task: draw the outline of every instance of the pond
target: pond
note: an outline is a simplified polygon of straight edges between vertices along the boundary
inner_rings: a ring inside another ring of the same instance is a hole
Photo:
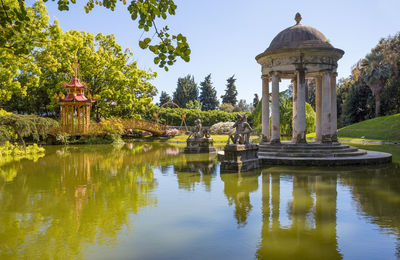
[[[146,143],[130,143],[122,145],[70,146],[46,146],[46,155],[36,161],[24,160],[5,164],[0,169],[0,259],[351,259],[396,259],[400,257],[400,164],[363,167],[328,168],[293,168],[273,167],[241,174],[219,174],[219,164],[214,155],[183,155],[183,148],[168,144]]]

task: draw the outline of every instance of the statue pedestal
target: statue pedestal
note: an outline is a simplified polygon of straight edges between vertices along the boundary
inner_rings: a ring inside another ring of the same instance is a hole
[[[221,162],[220,168],[221,172],[241,172],[248,171],[259,168],[259,161],[257,156],[258,148],[258,144],[249,144],[245,145],[237,144],[231,144],[225,146],[223,153],[218,153],[218,158]]]
[[[216,148],[214,147],[213,146],[213,139],[211,138],[189,138],[191,139],[187,139],[187,146],[184,150],[185,153],[212,153],[216,152]]]

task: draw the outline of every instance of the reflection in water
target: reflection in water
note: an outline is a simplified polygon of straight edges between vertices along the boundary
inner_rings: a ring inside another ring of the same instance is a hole
[[[132,163],[132,160],[143,160],[147,155],[140,152],[143,147],[137,147],[133,150],[121,147],[104,146],[101,153],[88,147],[70,148],[63,148],[46,156],[46,160],[39,160],[37,164],[30,161],[26,161],[20,165],[21,170],[13,181],[5,184],[0,181],[0,227],[0,258],[10,258],[15,259],[27,256],[43,259],[56,257],[68,259],[80,256],[82,246],[86,243],[111,244],[116,243],[116,238],[123,228],[130,228],[129,217],[130,213],[136,214],[141,207],[157,205],[157,199],[151,195],[157,184],[154,178],[152,169],[149,165]]]
[[[110,256],[120,253],[128,259],[153,259],[164,255],[172,258],[196,258],[200,259],[217,258],[241,259],[255,257],[259,259],[338,259],[391,258],[400,257],[400,165],[392,165],[365,168],[361,167],[324,169],[302,168],[274,168],[238,174],[220,174],[215,155],[185,155],[179,148],[164,144],[135,143],[117,146],[103,145],[94,146],[48,147],[45,157],[35,162],[24,159],[18,163],[10,162],[3,164],[0,169],[0,259],[69,259],[102,256],[103,250],[110,250]],[[365,243],[354,244],[364,236],[368,237]],[[373,256],[369,244],[379,251]],[[99,255],[91,255],[90,251],[102,251]],[[364,231],[361,236],[356,231]]]
[[[354,171],[348,174],[340,177],[340,181],[345,185],[351,187],[354,201],[358,204],[358,209],[362,215],[366,217],[369,222],[377,225],[384,231],[390,234],[395,234],[397,237],[396,256],[400,259],[400,174],[400,164],[391,164],[393,165],[382,166],[373,168],[373,167],[368,170],[362,170]]]
[[[262,222],[261,238],[256,255],[260,259],[335,259],[341,259],[341,255],[338,252],[336,234],[336,175],[320,175],[316,176],[310,175],[299,175],[285,176],[291,178],[292,188],[292,195],[288,207],[288,218],[290,221],[290,225],[281,225],[280,220],[280,190],[281,174],[263,172],[262,177]]]
[[[177,176],[178,184],[180,189],[184,189],[190,191],[194,191],[194,189],[197,184],[201,184],[205,187],[206,191],[211,191],[211,180],[215,177],[216,173],[216,154],[182,154],[182,160],[183,164],[175,165],[175,172]]]
[[[235,208],[235,212],[234,215],[237,221],[238,227],[244,227],[247,223],[247,218],[252,208],[250,201],[250,193],[256,191],[258,188],[258,182],[259,172],[248,172],[250,173],[227,174],[220,174],[221,179],[224,183],[224,193],[227,198],[230,205],[234,204]]]

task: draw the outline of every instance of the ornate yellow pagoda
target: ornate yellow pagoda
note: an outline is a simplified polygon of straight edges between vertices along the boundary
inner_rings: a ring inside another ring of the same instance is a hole
[[[82,85],[78,77],[78,71],[79,65],[76,57],[75,56],[73,66],[74,72],[74,76],[71,82],[64,87],[67,89],[67,95],[64,97],[60,97],[59,101],[60,103],[62,123],[62,131],[67,133],[71,135],[82,135],[86,134],[89,128],[90,122],[90,109],[93,102],[96,102],[91,98],[85,97],[85,90],[89,86]]]

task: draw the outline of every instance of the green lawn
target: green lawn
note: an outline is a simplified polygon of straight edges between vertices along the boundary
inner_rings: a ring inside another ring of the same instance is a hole
[[[348,140],[362,140],[383,141],[400,142],[400,113],[394,115],[384,116],[372,119],[367,120],[354,124],[344,127],[338,130],[338,135],[339,139]],[[315,133],[307,134],[307,137],[313,138],[315,137]]]
[[[169,142],[186,143],[187,135],[178,135],[178,136],[167,138],[169,137],[151,137],[145,138],[143,139],[148,139],[154,141],[164,141]],[[214,141],[214,143],[226,143],[228,139],[228,135],[211,135],[211,137]],[[259,141],[259,137],[255,136],[251,136],[250,139],[253,143],[258,143]]]

